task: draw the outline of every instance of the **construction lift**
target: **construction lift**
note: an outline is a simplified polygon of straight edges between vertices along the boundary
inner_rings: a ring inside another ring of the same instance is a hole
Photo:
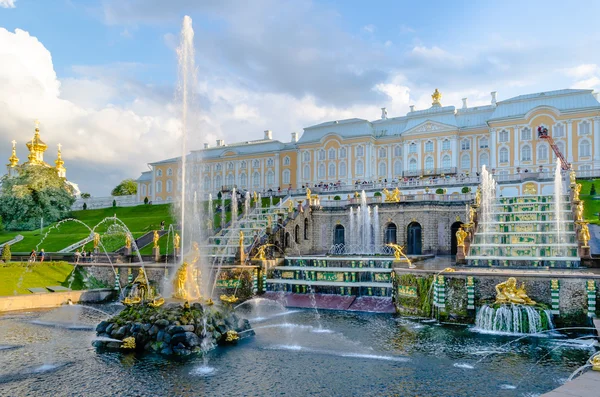
[[[548,128],[541,126],[539,126],[537,130],[539,139],[544,139],[548,141],[557,158],[561,161],[561,169],[567,171],[571,169],[571,165],[568,163],[551,136],[550,136],[548,132]]]

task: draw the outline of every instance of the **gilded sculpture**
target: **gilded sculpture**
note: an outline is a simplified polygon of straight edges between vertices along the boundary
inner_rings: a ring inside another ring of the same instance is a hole
[[[434,92],[431,96],[433,101],[432,104],[433,105],[440,105],[441,107],[441,102],[440,102],[442,95],[438,90],[437,87]]]
[[[577,183],[576,180],[576,174],[574,170],[572,168],[569,175],[570,179],[570,185],[573,186]]]
[[[475,204],[476,206],[480,206],[481,202],[481,189],[479,187],[476,189],[475,198]]]
[[[575,210],[575,221],[583,221],[583,217],[584,207],[583,201],[580,201],[579,204],[576,205]]]
[[[306,198],[309,202],[310,204],[311,196],[311,189],[307,187],[306,190]]]
[[[93,245],[94,249],[98,249],[100,242],[100,235],[98,233],[94,233],[93,240]]]
[[[397,244],[389,243],[385,245],[391,247],[394,251],[395,261],[401,261],[403,257],[407,262],[410,268],[411,266],[412,268],[412,263],[410,259],[405,255],[403,251],[403,247]]]
[[[586,224],[585,222],[580,224],[579,236],[578,236],[580,241],[581,241],[583,246],[586,247],[588,246],[588,243],[591,238],[589,230],[587,223]]]
[[[596,354],[592,356],[589,360],[589,361],[592,366],[592,370],[596,371],[600,371],[600,353],[596,353]]]
[[[132,242],[131,237],[129,233],[127,233],[125,237],[125,246],[127,249],[131,249],[131,246]]]
[[[239,240],[240,261],[240,263],[244,263],[246,258],[245,257],[245,252],[244,235],[243,231],[240,231]]]
[[[181,239],[178,233],[175,233],[173,239],[173,244],[175,249],[179,249],[180,247],[180,241]]]
[[[520,288],[517,288],[517,282],[515,277],[511,277],[506,281],[501,283],[495,286],[496,292],[497,294],[495,303],[500,304],[506,304],[510,303],[513,304],[534,305],[537,303],[530,299],[527,295],[525,289],[524,283],[522,283]]]
[[[256,191],[254,191],[253,194],[253,199],[256,204],[258,201],[258,195]]]
[[[173,289],[174,287],[173,297],[177,299],[189,299],[189,295],[186,288],[186,284],[188,273],[188,263],[184,261],[180,266],[177,271],[173,283]]]
[[[582,187],[583,186],[579,183],[576,183],[573,188],[573,201],[577,202],[578,201],[580,200],[580,194]]]
[[[257,248],[257,252],[255,256],[254,255],[254,259],[262,260],[266,260],[266,248],[267,248],[274,245],[272,244],[266,244],[262,245]]]
[[[135,349],[136,347],[135,337],[131,336],[130,337],[124,338],[121,345],[121,349]]]
[[[159,232],[155,230],[153,236],[153,248],[159,248],[158,242],[160,237],[158,233]]]
[[[475,208],[474,207],[470,207],[469,210],[469,217],[470,223],[474,223],[475,221],[476,216],[477,212]]]
[[[231,303],[235,303],[239,300],[235,295],[231,295],[229,296],[224,294],[220,296],[220,300],[223,302],[231,304]]]
[[[386,188],[384,188],[382,192],[384,194],[385,198],[385,202],[399,202],[401,193],[399,189],[397,187],[392,191],[391,192]]]
[[[293,213],[294,211],[294,204],[292,199],[290,199],[288,203],[288,213]]]
[[[463,230],[462,226],[456,231],[457,245],[459,247],[464,247],[465,245],[465,239],[468,235],[468,233],[464,230]]]

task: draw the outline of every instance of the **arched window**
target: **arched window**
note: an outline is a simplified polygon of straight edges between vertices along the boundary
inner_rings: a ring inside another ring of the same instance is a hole
[[[565,154],[565,146],[564,142],[560,141],[558,142],[556,142],[557,147],[561,153]]]
[[[270,157],[267,161],[267,167],[273,167],[274,165],[274,160],[271,158]]]
[[[410,143],[409,148],[409,152],[410,154],[418,152],[417,151],[417,146],[415,142],[411,142],[413,143]]]
[[[448,139],[444,139],[442,142],[442,149],[443,151],[450,150],[451,146],[450,141]]]
[[[219,175],[218,174],[215,178],[215,180],[214,189],[221,190],[222,188],[222,177]]]
[[[304,152],[303,155],[303,161],[305,162],[309,162],[310,160],[310,152]]]
[[[310,169],[309,165],[304,165],[303,170],[303,178],[304,180],[308,180],[310,177]]]
[[[470,150],[470,141],[467,139],[463,139],[461,143],[461,150]]]
[[[590,142],[586,139],[580,141],[579,146],[579,156],[582,157],[589,157],[591,154],[591,147]]]
[[[417,171],[417,160],[413,158],[409,160],[409,171]]]
[[[338,245],[345,244],[345,231],[343,226],[339,224],[335,226],[334,233],[334,245]]]
[[[173,170],[170,168],[168,168],[167,171],[167,176],[172,176],[173,174]]]
[[[434,145],[432,141],[427,141],[425,144],[425,152],[433,152],[433,149]]]
[[[579,135],[589,135],[591,132],[590,124],[589,122],[584,120],[579,124],[579,128],[578,129]]]
[[[378,173],[379,177],[385,177],[387,174],[387,166],[385,162],[380,162],[378,166]]]
[[[204,172],[210,172],[210,165],[206,165],[204,168]],[[245,168],[245,162],[243,162],[243,168]]]
[[[274,184],[274,173],[272,171],[268,171],[266,175],[266,177],[267,185],[270,186]]]
[[[240,176],[240,184],[242,187],[246,187],[247,185],[247,175],[244,173],[243,172]]]
[[[486,153],[482,153],[479,158],[480,168],[484,166],[489,167],[489,155]]]
[[[387,244],[396,244],[397,242],[397,227],[395,223],[390,223],[386,226],[384,234],[384,243]]]
[[[554,126],[554,127],[552,136],[555,138],[564,137],[565,135],[565,125],[563,124],[558,124]]]
[[[400,145],[396,145],[394,148],[394,156],[397,157],[402,156],[402,147]]]
[[[504,130],[501,130],[499,134],[499,142],[508,142],[509,140],[509,135],[508,131]]]
[[[347,151],[346,148],[343,147],[339,149],[339,158],[341,159],[345,159],[347,155]]]
[[[347,171],[346,164],[345,162],[341,162],[339,166],[339,177],[346,177],[347,175]]]
[[[283,165],[285,166],[289,166],[290,164],[290,158],[291,157],[288,156],[284,157]]]
[[[284,170],[282,176],[283,182],[284,184],[288,184],[290,183],[291,175],[290,170]]]
[[[470,161],[470,157],[468,154],[464,154],[461,158],[461,168],[464,169],[470,169],[471,167]]]
[[[362,146],[357,146],[356,151],[356,153],[357,157],[361,157],[364,156],[364,147]]]
[[[221,171],[222,167],[222,166],[221,164],[217,164],[216,166],[216,170],[219,171]]]
[[[325,160],[325,151],[326,150],[322,149],[318,151],[318,160]]]
[[[356,175],[361,175],[361,177],[364,173],[364,166],[362,160],[358,160],[356,163]]]
[[[526,145],[522,147],[521,152],[521,161],[531,161],[531,147],[528,145]]]
[[[442,158],[442,168],[446,169],[451,167],[451,157],[448,155],[444,155]]]
[[[379,158],[383,158],[387,157],[387,149],[383,147],[379,149],[379,153],[378,156]]]
[[[425,170],[430,171],[432,171],[434,168],[434,161],[433,157],[429,156],[428,156],[425,161]]]
[[[402,161],[398,160],[397,159],[394,163],[394,175],[396,176],[400,176],[402,173]]]
[[[207,176],[205,176],[204,179],[204,187],[203,187],[205,191],[211,190],[210,189],[210,178]]]
[[[308,218],[305,218],[304,221],[304,239],[307,240],[308,240]]]
[[[505,147],[504,147],[500,149],[499,154],[499,162],[502,163],[508,163],[509,159],[509,152],[507,148]]]
[[[300,226],[298,225],[295,226],[295,231],[294,235],[295,243],[298,244],[300,243]]]
[[[246,169],[247,165],[246,161],[242,161],[240,164],[240,168],[242,169]]]
[[[526,141],[531,140],[531,129],[527,127],[526,127],[521,130],[521,140]]]
[[[486,137],[482,137],[479,142],[479,148],[484,149],[484,148],[488,148],[488,139]]]
[[[258,172],[254,172],[253,177],[253,185],[255,188],[260,186],[260,174]]]
[[[168,193],[172,192],[172,180],[168,179],[170,180],[167,180],[166,185],[166,192]]]
[[[227,177],[227,184],[229,188],[233,187],[235,183],[234,180],[234,176],[233,174],[229,174]]]
[[[228,170],[233,170],[234,168],[234,163],[232,162],[228,162],[227,167]]]
[[[162,175],[162,170],[158,169],[156,172],[156,176],[161,177]]]
[[[259,168],[260,166],[260,161],[258,160],[254,160],[253,163],[253,168]]]
[[[162,193],[162,181],[156,181],[156,193]]]
[[[336,150],[332,148],[330,148],[328,152],[328,159],[331,160],[335,160],[336,158]]]
[[[539,161],[543,161],[548,160],[548,146],[545,144],[538,144],[537,153],[537,160]]]
[[[329,166],[329,170],[327,172],[327,176],[330,178],[335,178],[335,163],[330,163]]]
[[[141,196],[146,196],[146,190],[147,192],[146,185],[144,184],[142,185],[141,186]]]
[[[325,166],[324,164],[320,164],[318,167],[318,178],[324,178],[325,176]]]

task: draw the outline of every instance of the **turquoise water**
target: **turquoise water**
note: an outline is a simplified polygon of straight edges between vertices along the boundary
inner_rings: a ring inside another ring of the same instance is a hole
[[[411,320],[389,315],[321,311],[318,318],[312,310],[289,310],[273,307],[266,310],[246,312],[256,330],[256,336],[242,340],[237,346],[217,349],[209,353],[207,363],[200,357],[170,360],[157,356],[115,352],[99,352],[90,345],[96,333],[91,329],[101,315],[96,311],[66,308],[50,311],[11,314],[0,316],[0,396],[43,395],[76,396],[348,396],[535,396],[557,387],[595,351],[584,342],[565,337],[530,337],[505,346],[516,337],[476,333],[466,327],[443,326],[427,321]],[[100,306],[104,311],[115,311],[115,306]]]

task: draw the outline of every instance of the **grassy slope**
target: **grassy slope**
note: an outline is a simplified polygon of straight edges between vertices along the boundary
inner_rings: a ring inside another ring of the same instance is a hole
[[[60,285],[66,281],[74,267],[65,262],[53,262],[41,264],[36,264],[28,267],[23,263],[11,262],[7,264],[0,264],[0,296],[14,295],[16,290],[16,294],[26,294],[30,293],[26,288],[38,287],[55,286]]]
[[[600,200],[593,200],[592,196],[589,195],[592,183],[595,185],[596,191],[596,195],[600,195],[600,179],[593,180],[578,180],[578,183],[582,183],[582,187],[580,197],[584,202],[584,218],[589,221],[593,224],[600,224],[599,216],[597,215],[600,211]]]

